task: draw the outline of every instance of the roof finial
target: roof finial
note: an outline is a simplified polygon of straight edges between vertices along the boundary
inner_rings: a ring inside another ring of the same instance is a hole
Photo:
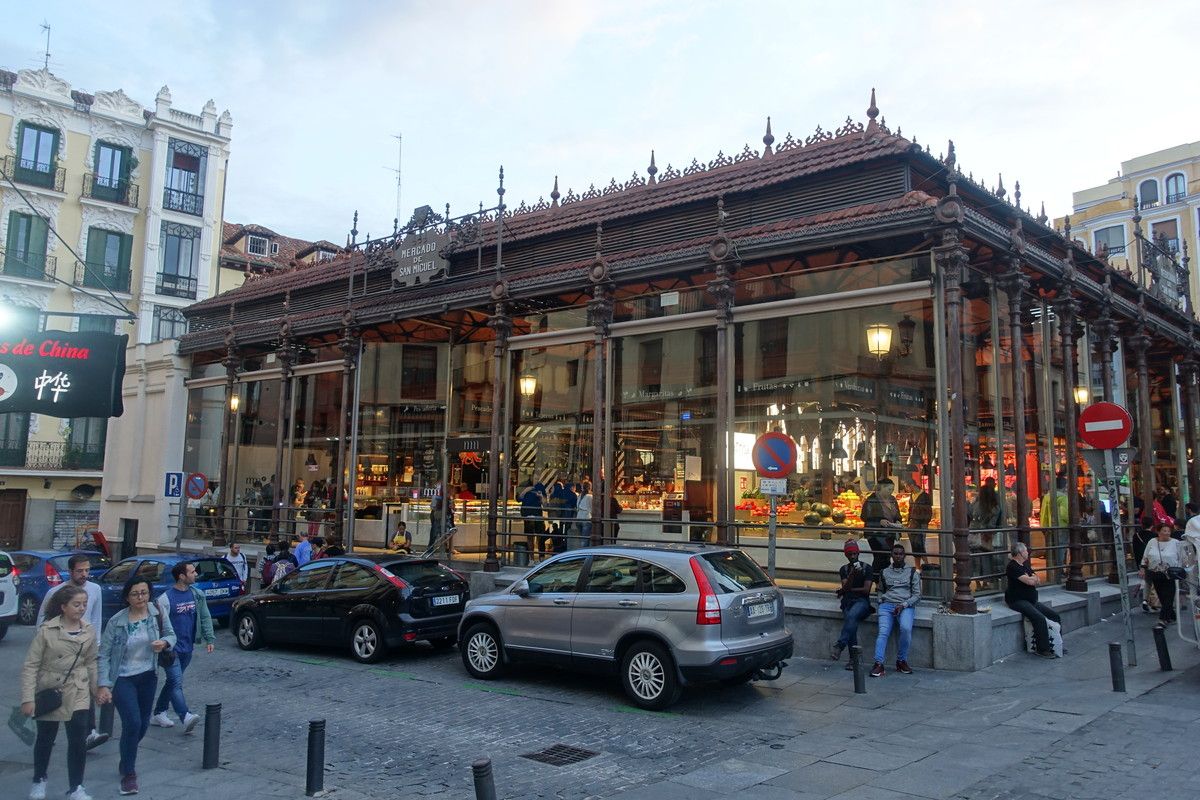
[[[556,174],[552,191],[550,194],[552,200],[551,205],[552,208],[560,206],[559,200],[561,196],[559,190],[558,177]]]
[[[657,181],[656,176],[658,170],[655,159],[655,152],[652,148],[650,163],[647,170],[649,176],[648,183],[650,185],[655,185]]]
[[[393,237],[398,233],[398,217],[394,217],[393,224]]]
[[[499,168],[499,180],[497,189],[498,201],[498,212],[503,215],[504,207],[504,203],[503,198],[505,193],[504,184],[504,169],[502,165]]]
[[[1004,187],[1003,183],[1002,172],[999,176],[998,185],[995,191],[995,195],[1002,200],[1007,193]]]
[[[1069,244],[1071,241],[1071,233],[1072,229],[1070,216],[1066,215],[1064,219],[1064,237]]]
[[[952,139],[948,141],[947,154],[945,160],[946,170],[951,173],[954,173],[956,169],[956,155],[955,146]]]
[[[1015,182],[1014,191],[1014,202],[1019,212],[1021,208],[1021,192],[1019,180]]]
[[[357,229],[358,216],[358,212],[359,211],[355,210],[353,216],[353,223],[352,228],[350,232],[351,240],[351,244],[356,244],[357,237],[359,233]]]
[[[775,139],[772,133],[771,122],[770,116],[767,117],[766,131],[762,140],[764,145],[763,157],[767,157],[773,153],[772,145]]]
[[[874,87],[872,87],[869,108],[868,106],[867,113],[869,120],[865,133],[868,134],[877,131],[879,126],[876,120],[880,113],[876,103],[876,92]]]
[[[1037,217],[1037,221],[1041,224],[1045,225],[1048,220],[1048,217],[1045,210],[1044,201],[1042,201],[1040,211]]]

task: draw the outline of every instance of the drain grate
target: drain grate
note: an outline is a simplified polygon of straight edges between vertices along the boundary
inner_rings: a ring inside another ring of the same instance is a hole
[[[556,744],[540,751],[521,755],[521,757],[554,766],[564,766],[581,762],[600,754],[596,752],[562,744]]]

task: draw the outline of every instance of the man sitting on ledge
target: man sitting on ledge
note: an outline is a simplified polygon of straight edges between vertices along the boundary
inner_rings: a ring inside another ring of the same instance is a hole
[[[1010,560],[1006,568],[1007,586],[1004,597],[1007,605],[1030,621],[1033,628],[1037,655],[1047,658],[1056,658],[1055,653],[1052,647],[1048,628],[1047,619],[1052,620],[1056,623],[1061,623],[1061,618],[1052,608],[1038,602],[1038,592],[1039,578],[1033,571],[1029,563],[1030,558],[1028,548],[1023,542],[1016,542],[1010,549]]]
[[[899,629],[896,671],[903,674],[911,674],[912,670],[908,663],[908,653],[911,642],[916,605],[921,597],[921,578],[915,567],[905,566],[906,551],[903,545],[897,544],[891,549],[891,563],[879,573],[877,580],[879,589],[878,632],[875,649],[875,663],[870,673],[871,677],[883,677],[885,673],[883,662],[886,648],[893,626]]]

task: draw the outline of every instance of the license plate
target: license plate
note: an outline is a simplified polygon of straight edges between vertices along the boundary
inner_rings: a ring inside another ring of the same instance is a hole
[[[769,601],[764,603],[759,603],[747,606],[747,617],[754,618],[770,616],[774,613],[774,601]]]
[[[205,597],[219,597],[228,596],[230,592],[230,588],[212,588],[204,590]]]
[[[445,606],[458,604],[460,599],[458,595],[451,595],[449,596],[443,596],[433,597],[431,600],[433,606]]]

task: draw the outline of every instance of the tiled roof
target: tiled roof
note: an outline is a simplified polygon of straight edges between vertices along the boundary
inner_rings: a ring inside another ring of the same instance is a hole
[[[316,243],[279,234],[268,228],[255,224],[242,224],[222,222],[222,234],[221,260],[223,266],[232,266],[239,265],[249,267],[251,271],[263,273],[289,270],[294,266],[308,267],[312,265],[298,264],[297,259],[311,253],[316,245],[338,252],[341,248],[323,241]],[[256,255],[245,252],[238,247],[239,243],[248,233],[267,237],[270,242],[278,245],[278,252],[274,255]]]
[[[505,245],[551,234],[666,209],[721,195],[753,191],[761,188],[878,159],[920,151],[915,144],[873,122],[866,128],[849,124],[837,134],[819,134],[803,142],[789,138],[762,156],[748,148],[735,157],[720,156],[705,166],[695,161],[681,173],[671,167],[648,180],[636,176],[624,185],[613,182],[603,190],[592,189],[579,196],[570,191],[561,200],[528,208],[523,203],[505,216]],[[313,285],[315,275],[308,269],[297,272],[281,272],[252,280],[231,291],[190,306],[191,311],[200,311],[234,302],[241,303]],[[320,283],[344,282],[353,271],[361,270],[365,257],[358,251],[321,263]],[[494,220],[484,226],[484,241],[492,241],[496,226]]]

